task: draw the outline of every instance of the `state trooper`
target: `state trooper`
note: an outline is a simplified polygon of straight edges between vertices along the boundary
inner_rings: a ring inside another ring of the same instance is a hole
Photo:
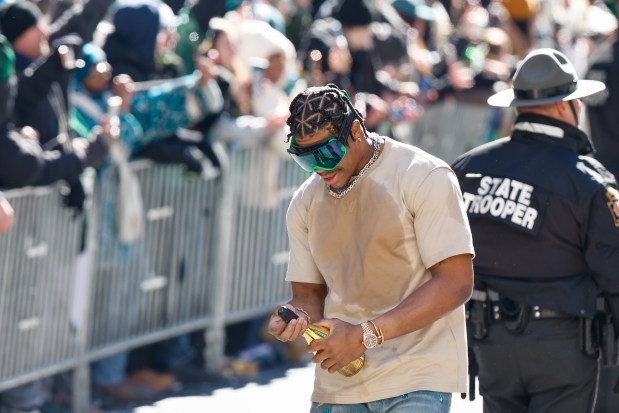
[[[512,87],[494,94],[488,100],[489,105],[499,107],[516,107],[517,115],[510,136],[480,146],[459,157],[452,166],[459,180],[477,254],[474,261],[475,291],[468,305],[469,345],[473,350],[485,413],[556,412],[590,412],[594,410],[601,354],[615,351],[613,331],[619,324],[619,194],[615,177],[598,161],[592,158],[593,148],[588,137],[579,127],[580,112],[584,109],[580,99],[604,90],[606,85],[599,81],[579,80],[574,67],[564,54],[554,49],[544,48],[530,52],[519,65],[512,79]],[[603,346],[608,336],[611,344]]]

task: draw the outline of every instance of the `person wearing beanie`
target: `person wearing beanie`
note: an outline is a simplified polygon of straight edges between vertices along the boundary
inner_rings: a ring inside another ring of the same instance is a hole
[[[8,2],[0,5],[0,29],[17,54],[22,59],[31,61],[49,53],[48,28],[42,19],[42,13],[34,3],[26,0],[17,0],[13,2]]]
[[[81,82],[88,77],[94,67],[96,71],[108,73],[104,68],[95,67],[100,63],[107,63],[107,57],[104,51],[94,43],[91,42],[84,45],[81,51],[81,61],[74,73],[74,78],[79,82]]]
[[[28,186],[44,186],[60,180],[70,180],[75,179],[88,167],[97,167],[101,165],[107,156],[110,137],[99,128],[94,129],[89,135],[87,140],[81,141],[76,150],[69,153],[65,153],[58,150],[43,150],[37,136],[37,131],[29,126],[22,127],[18,129],[13,126],[12,108],[15,100],[17,85],[17,79],[15,71],[15,57],[6,38],[0,35],[0,95],[2,99],[0,103],[0,187],[13,188]],[[43,75],[49,65],[55,65],[54,61],[50,59],[42,64],[30,77],[31,82],[39,87],[46,79]]]
[[[69,81],[76,59],[76,52],[83,42],[91,39],[98,23],[103,19],[113,0],[87,0],[71,6],[61,16],[47,24],[46,20],[34,1],[20,0],[10,0],[0,6],[0,29],[12,39],[11,44],[16,56],[15,69],[19,85],[12,117],[13,122],[17,128],[29,127],[37,132],[39,142],[47,148],[59,150],[64,153],[75,153],[66,123],[67,111],[66,95]],[[67,180],[70,190],[65,199],[67,205],[77,211],[82,211],[85,194],[77,173],[73,179]],[[107,150],[101,146],[100,156],[107,157]]]
[[[63,13],[61,18],[48,24],[35,2],[26,0],[11,0],[0,5],[0,29],[10,43],[16,55],[15,67],[19,85],[14,116],[16,126],[30,126],[37,130],[42,144],[56,139],[66,128],[62,121],[65,116],[61,113],[67,106],[64,98],[75,59],[82,43],[91,39],[97,24],[105,15],[113,0],[86,1],[79,7],[72,7]],[[39,76],[46,79],[40,84],[31,81],[29,74],[35,69],[41,72]],[[45,65],[45,71],[39,68]]]
[[[12,43],[32,27],[38,25],[42,17],[42,14],[38,7],[32,2],[25,0],[15,0],[17,1],[3,3],[0,7],[0,25],[3,29],[3,33],[7,40]]]

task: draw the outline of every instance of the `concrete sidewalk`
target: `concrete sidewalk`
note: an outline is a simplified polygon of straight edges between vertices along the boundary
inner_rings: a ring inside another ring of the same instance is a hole
[[[277,369],[260,373],[255,381],[244,383],[237,387],[223,387],[214,389],[186,389],[182,395],[168,397],[147,406],[140,406],[130,410],[117,411],[117,413],[180,413],[244,412],[261,413],[308,413],[310,405],[309,399],[313,383],[313,365]],[[453,395],[451,413],[482,413],[482,402],[479,396],[473,402],[462,400],[459,395]]]

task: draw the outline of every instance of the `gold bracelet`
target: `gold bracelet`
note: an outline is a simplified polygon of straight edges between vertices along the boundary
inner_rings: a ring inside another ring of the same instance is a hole
[[[294,307],[296,311],[303,313],[307,318],[308,325],[309,324],[311,324],[311,319],[308,312],[303,309],[299,307]]]
[[[377,338],[380,340],[378,344],[382,344],[384,341],[384,336],[381,329],[371,320],[368,320],[369,323],[371,323],[375,330],[377,334]]]

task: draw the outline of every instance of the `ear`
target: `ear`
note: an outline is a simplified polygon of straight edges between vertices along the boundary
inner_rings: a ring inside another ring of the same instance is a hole
[[[351,132],[353,140],[354,141],[365,138],[364,137],[364,132],[362,127],[361,124],[358,119],[355,119],[352,124],[351,128]]]
[[[555,105],[556,109],[560,115],[561,117],[565,117],[567,114],[569,110],[569,103],[566,101],[558,101],[560,102],[555,102]]]

